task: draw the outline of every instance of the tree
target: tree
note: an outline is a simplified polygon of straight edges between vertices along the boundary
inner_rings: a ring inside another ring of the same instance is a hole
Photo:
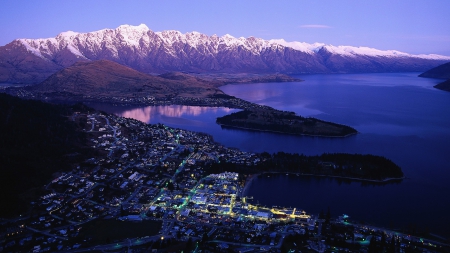
[[[167,186],[168,190],[173,191],[174,190],[174,186],[173,182],[169,181],[167,184]]]
[[[205,233],[207,232],[203,233],[202,240],[203,245],[205,243],[209,240],[209,237],[207,233]]]
[[[121,203],[120,208],[120,212],[121,216],[124,216],[125,214],[125,212],[123,208],[123,206]]]
[[[329,206],[327,211],[326,218],[326,223],[329,224],[331,219],[330,207]]]
[[[378,252],[377,246],[377,242],[375,236],[372,236],[371,240],[370,241],[369,248],[368,246],[368,251],[369,253],[373,253]]]
[[[386,246],[386,240],[387,238],[385,233],[383,232],[381,239],[381,244],[382,250],[384,250]]]
[[[188,240],[186,243],[185,250],[186,252],[190,252],[193,248],[193,244],[192,239],[190,236]]]
[[[396,244],[394,236],[391,238],[390,246],[389,244],[388,251],[386,252],[392,253],[390,252],[395,253],[396,251]]]
[[[319,214],[319,219],[324,219],[325,217],[323,210],[321,210],[321,212]]]

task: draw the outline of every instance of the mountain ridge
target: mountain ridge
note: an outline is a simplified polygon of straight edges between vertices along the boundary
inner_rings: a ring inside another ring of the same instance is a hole
[[[216,35],[210,36],[196,32],[184,33],[172,30],[155,33],[142,23],[140,26],[123,25],[115,29],[105,29],[88,33],[64,32],[53,38],[41,39],[18,39],[0,48],[0,82],[21,83],[38,83],[57,71],[79,61],[110,60],[148,74],[175,71],[198,73],[218,72],[231,73],[278,73],[291,74],[314,73],[345,73],[378,72],[423,71],[439,65],[449,60],[450,56],[430,55],[413,55],[393,50],[384,51],[366,47],[334,46],[321,43],[287,42],[283,40],[266,40],[254,37],[236,38],[228,34],[220,37]]]
[[[208,81],[179,73],[173,73],[157,76],[149,75],[112,61],[106,60],[100,60],[96,61],[84,61],[76,62],[71,66],[58,71],[39,84],[27,88],[32,92],[45,93],[64,93],[71,94],[75,96],[100,96],[122,98],[153,96],[151,97],[172,97],[176,96],[203,97],[212,96],[216,94],[222,94],[224,93]],[[183,77],[181,78],[169,78],[175,76]]]

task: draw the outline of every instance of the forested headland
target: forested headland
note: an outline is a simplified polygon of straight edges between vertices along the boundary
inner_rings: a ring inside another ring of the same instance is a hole
[[[351,127],[321,120],[314,118],[308,118],[296,115],[294,112],[281,111],[267,107],[259,109],[247,109],[217,118],[216,122],[225,127],[229,127],[246,129],[258,131],[267,131],[287,134],[300,135],[320,136],[327,137],[343,137],[358,133],[355,129]]]
[[[0,216],[7,216],[16,214],[24,210],[37,195],[42,188],[52,177],[52,173],[69,170],[72,163],[83,160],[94,151],[85,147],[86,134],[77,130],[80,126],[69,119],[75,110],[82,110],[86,108],[81,105],[70,106],[64,105],[55,105],[33,100],[25,100],[0,93],[0,159],[1,163],[0,170],[0,201],[1,205],[9,208],[1,208]]]
[[[215,173],[225,171],[229,171],[252,174],[257,173],[296,173],[306,175],[314,175],[338,177],[360,180],[364,180],[376,182],[382,182],[393,179],[402,179],[404,175],[400,167],[390,160],[381,156],[356,154],[336,153],[331,154],[327,153],[316,156],[308,156],[300,154],[293,154],[281,152],[270,154],[266,152],[260,154],[262,162],[256,165],[244,165],[225,161],[211,166],[211,170]]]

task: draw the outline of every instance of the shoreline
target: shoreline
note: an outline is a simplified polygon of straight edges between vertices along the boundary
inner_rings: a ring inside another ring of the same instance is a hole
[[[348,179],[354,181],[361,181],[377,183],[384,183],[392,181],[402,180],[407,179],[407,177],[395,178],[387,178],[380,180],[369,179],[359,178],[348,177],[331,175],[327,175],[309,174],[300,174],[300,176],[311,176],[326,177],[333,178]],[[292,174],[290,173],[289,173],[287,174]]]
[[[216,122],[217,124],[221,126],[239,129],[242,129],[252,131],[256,131],[267,132],[283,134],[301,136],[316,137],[320,137],[339,138],[343,138],[358,134],[359,132],[347,134],[348,135],[337,136],[339,135],[333,135],[327,136],[329,135],[324,135],[316,134],[318,135],[310,134],[299,134],[284,132],[277,131],[271,130],[267,130],[248,128],[235,126],[219,123]]]
[[[245,185],[241,192],[240,192],[239,196],[242,197],[246,196],[246,194],[248,191],[248,189],[251,185],[253,181],[258,175],[262,174],[263,173],[258,173],[256,174],[251,174],[251,176],[249,176],[246,180]]]
[[[359,178],[350,177],[338,176],[331,175],[309,174],[299,173],[285,172],[263,172],[259,173],[253,174],[246,180],[245,185],[240,194],[240,197],[245,197],[247,194],[249,188],[252,184],[253,180],[257,177],[261,175],[268,174],[290,174],[290,175],[294,174],[300,176],[312,176],[333,178],[340,179],[345,179],[353,181],[366,182],[376,183],[380,184],[385,183],[392,181],[402,180],[407,179],[407,177],[395,178],[387,178],[380,180],[369,179]]]

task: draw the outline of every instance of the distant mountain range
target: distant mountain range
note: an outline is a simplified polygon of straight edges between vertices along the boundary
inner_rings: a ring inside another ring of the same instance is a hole
[[[287,42],[283,40],[265,40],[258,38],[236,38],[230,35],[218,36],[210,36],[196,32],[183,34],[178,31],[153,32],[143,24],[138,26],[122,25],[115,29],[106,29],[88,33],[64,32],[54,38],[40,39],[18,39],[0,48],[0,82],[17,83],[40,83],[54,73],[79,61],[110,60],[145,73],[162,73],[170,71],[177,71],[197,73],[274,73],[296,74],[305,73],[339,73],[424,71],[450,61],[450,56],[430,55],[413,55],[393,50],[385,51],[365,47],[335,46],[319,43],[311,44],[299,42]]]
[[[450,62],[443,64],[429,70],[419,75],[421,77],[433,78],[440,79],[447,79],[447,80],[438,84],[434,86],[435,88],[447,91],[450,91]]]

